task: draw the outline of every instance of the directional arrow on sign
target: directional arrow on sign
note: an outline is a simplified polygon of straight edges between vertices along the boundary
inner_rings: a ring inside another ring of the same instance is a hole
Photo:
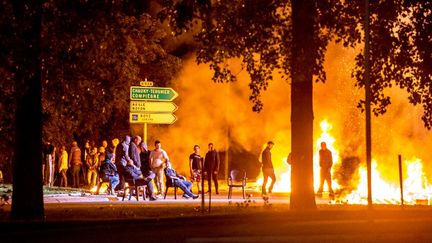
[[[133,100],[139,100],[160,101],[171,101],[175,99],[178,95],[178,93],[171,88],[161,87],[149,87],[131,86],[130,89],[130,99]]]
[[[130,115],[130,123],[142,123],[163,124],[173,124],[177,119],[175,115],[171,113],[143,113],[131,112]]]
[[[172,102],[162,102],[142,101],[131,101],[130,104],[130,112],[135,112],[156,113],[171,113],[177,110],[179,108]]]

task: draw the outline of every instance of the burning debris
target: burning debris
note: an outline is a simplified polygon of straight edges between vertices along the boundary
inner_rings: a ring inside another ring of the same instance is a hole
[[[362,161],[360,157],[352,155],[339,156],[340,152],[339,145],[330,132],[332,126],[328,121],[324,120],[320,124],[322,132],[320,136],[316,141],[317,148],[322,141],[327,143],[329,150],[332,150],[334,164],[332,170],[332,186],[336,193],[336,197],[331,199],[331,203],[356,204],[367,204],[367,172],[365,162]],[[405,204],[431,204],[432,192],[432,184],[429,183],[423,168],[423,163],[421,159],[417,158],[404,161],[404,178],[403,183]],[[387,170],[379,169],[377,160],[373,160],[372,167],[372,191],[373,203],[378,204],[401,204],[401,196],[400,187],[397,182],[398,177]],[[290,192],[290,167],[287,163],[288,169],[282,173],[278,173],[278,179],[275,184],[274,191],[279,192]],[[315,191],[318,191],[320,177],[319,174],[319,157],[317,149],[315,149],[314,162],[314,181]],[[258,191],[263,181],[261,176],[256,182],[256,187]],[[284,157],[281,162],[286,163],[286,157]],[[394,167],[397,168],[396,157]],[[264,198],[264,202],[269,200]],[[394,178],[392,180],[387,178]]]

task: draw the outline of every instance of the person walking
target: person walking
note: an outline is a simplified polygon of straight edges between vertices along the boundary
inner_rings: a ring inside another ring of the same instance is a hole
[[[216,194],[219,194],[218,187],[218,173],[220,164],[220,160],[218,152],[215,149],[213,143],[209,143],[208,146],[208,151],[205,156],[204,165],[204,175],[207,176],[208,188],[208,192],[211,193],[211,180],[213,180]]]
[[[61,146],[60,150],[59,165],[58,171],[61,175],[60,183],[60,187],[65,186],[63,187],[67,187],[68,186],[67,177],[67,171],[69,167],[68,164],[68,154],[67,154],[65,146]]]
[[[328,190],[330,197],[334,197],[334,193],[332,188],[331,175],[331,169],[333,164],[332,153],[327,147],[326,143],[325,142],[321,142],[321,149],[319,150],[319,154],[320,176],[320,185],[317,194],[319,195],[317,196],[322,196],[323,189],[324,183],[325,181],[327,184]]]
[[[271,150],[274,145],[273,141],[268,141],[267,144],[266,148],[263,150],[262,155],[262,169],[263,175],[262,196],[267,195],[266,188],[268,179],[269,177],[272,181],[268,189],[268,192],[271,193],[276,180],[276,178],[272,162],[271,154]]]
[[[155,181],[158,192],[157,196],[162,197],[163,197],[164,191],[164,164],[169,161],[169,158],[165,150],[162,149],[161,141],[157,140],[156,140],[154,144],[155,144],[155,149],[151,152],[149,157],[150,161],[150,165],[152,170],[156,175]]]

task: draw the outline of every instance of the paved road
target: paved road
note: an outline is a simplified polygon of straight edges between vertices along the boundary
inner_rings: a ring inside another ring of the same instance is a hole
[[[318,210],[301,212],[289,210],[288,194],[274,194],[270,200],[271,205],[266,205],[261,198],[254,196],[245,201],[237,193],[230,203],[224,195],[214,197],[212,213],[200,212],[200,200],[173,199],[171,194],[167,199],[154,202],[133,200],[123,202],[114,197],[102,195],[95,197],[78,197],[81,201],[73,197],[50,197],[45,204],[46,221],[40,222],[22,222],[0,221],[0,242],[98,242],[102,241],[107,242],[432,242],[432,206],[418,206],[401,208],[397,206],[375,206],[372,211],[363,206],[339,205],[328,204],[328,199],[317,199]]]
[[[99,242],[103,240],[109,242],[432,242],[432,210],[426,209],[392,210],[386,209],[369,211],[365,210],[321,210],[305,212],[276,211],[229,215],[201,216],[170,218],[162,218],[115,220],[56,221],[38,222],[17,222],[0,225],[0,236],[3,242]]]

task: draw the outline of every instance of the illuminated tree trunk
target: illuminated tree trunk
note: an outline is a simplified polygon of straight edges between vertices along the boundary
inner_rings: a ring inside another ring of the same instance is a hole
[[[16,63],[15,77],[16,83],[16,95],[17,99],[15,145],[15,158],[13,164],[13,185],[12,208],[11,214],[13,219],[24,220],[42,220],[44,217],[43,194],[42,187],[42,146],[41,142],[42,134],[41,82],[40,44],[41,22],[41,2],[28,0],[29,1],[18,1],[14,2],[14,14],[17,19],[17,25],[13,28],[18,39],[15,46],[14,59]]]
[[[292,0],[292,31],[293,35],[292,48],[292,62],[291,71],[292,77],[291,100],[291,131],[292,161],[291,192],[290,205],[291,209],[315,209],[316,207],[313,183],[313,118],[312,89],[313,83],[312,71],[315,59],[314,36],[314,21],[316,9],[313,0]]]

